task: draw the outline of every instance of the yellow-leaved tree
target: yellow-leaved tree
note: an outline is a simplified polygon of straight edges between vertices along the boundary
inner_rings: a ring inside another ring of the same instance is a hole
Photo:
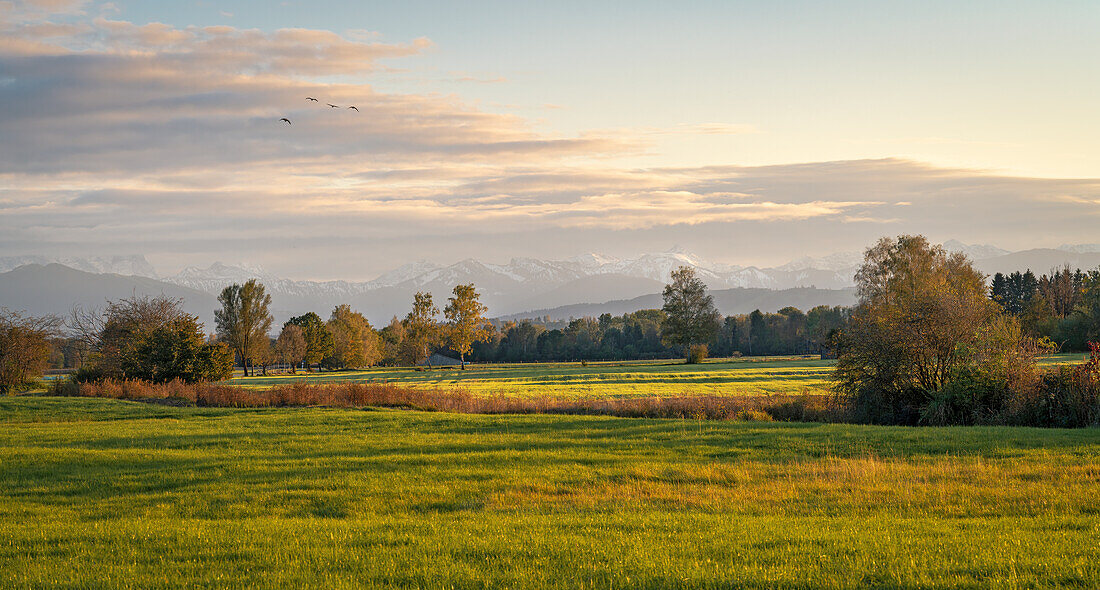
[[[473,343],[490,340],[491,332],[485,328],[486,321],[483,315],[487,310],[486,306],[480,303],[478,294],[473,284],[456,285],[453,290],[454,296],[448,299],[449,302],[444,311],[448,323],[446,333],[449,348],[460,355],[461,369],[465,370],[465,355],[471,352]]]

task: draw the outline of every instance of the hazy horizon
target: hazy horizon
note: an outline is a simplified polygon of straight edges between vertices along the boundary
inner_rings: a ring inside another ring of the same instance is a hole
[[[624,258],[681,247],[714,262],[769,267],[803,257],[862,250],[881,236],[910,233],[1016,250],[1100,241],[1100,112],[1096,111],[1099,4],[1043,2],[897,5],[872,2],[809,3],[561,3],[546,7],[487,2],[459,6],[443,3],[283,2],[277,6],[241,1],[197,4],[23,0],[0,3],[0,133],[13,140],[0,145],[0,256],[31,254],[68,257],[143,254],[161,273],[214,262],[258,264],[273,274],[298,279],[368,280],[411,261],[426,260],[443,265],[468,258],[499,264],[514,258],[564,259],[591,251]]]
[[[749,261],[713,259],[701,256],[696,252],[677,244],[669,248],[638,251],[620,257],[603,252],[580,252],[568,256],[562,255],[544,258],[533,258],[514,256],[506,258],[443,257],[435,259],[420,259],[406,262],[370,275],[358,275],[354,272],[349,272],[333,277],[324,277],[285,275],[274,272],[264,265],[247,260],[222,259],[196,260],[182,266],[170,267],[160,266],[141,253],[109,253],[103,256],[71,254],[43,255],[31,252],[4,254],[0,258],[9,257],[14,258],[29,257],[42,258],[49,262],[59,262],[63,264],[67,260],[78,260],[85,261],[117,259],[123,261],[135,256],[144,259],[155,271],[155,277],[169,277],[189,269],[206,269],[220,264],[225,266],[256,270],[285,279],[300,281],[333,281],[368,282],[407,266],[424,264],[444,268],[470,260],[493,266],[505,266],[516,260],[531,259],[558,262],[572,261],[589,256],[598,256],[617,261],[632,260],[647,256],[656,256],[679,253],[698,258],[701,262],[732,267],[775,268],[808,260],[818,261],[829,258],[862,254],[863,249],[845,251],[812,253],[771,264],[760,264]],[[1040,245],[1034,249],[1055,250],[1071,247],[1089,247],[1088,252],[1100,252],[1100,244],[1094,243]],[[993,248],[1012,253],[1017,251],[1000,248],[997,244],[968,244],[955,240],[944,240],[933,244],[941,245],[953,242],[969,248]],[[972,260],[979,260],[985,257],[970,256]]]

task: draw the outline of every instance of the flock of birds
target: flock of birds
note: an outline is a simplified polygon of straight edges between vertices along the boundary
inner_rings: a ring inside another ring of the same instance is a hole
[[[279,120],[289,125],[292,125],[291,119],[284,117]],[[319,102],[318,98],[310,97],[306,97],[306,101]],[[335,108],[342,108],[338,105],[329,103],[325,103],[328,107]],[[359,110],[356,106],[352,105],[345,108],[354,110],[359,113]]]

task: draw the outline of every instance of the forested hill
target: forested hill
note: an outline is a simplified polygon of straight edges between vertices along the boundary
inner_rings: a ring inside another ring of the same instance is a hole
[[[715,290],[708,292],[713,296],[715,305],[722,315],[735,315],[746,314],[758,309],[766,313],[775,312],[786,307],[796,307],[804,312],[819,305],[836,306],[852,306],[856,300],[855,289],[823,289],[807,287],[776,290],[757,288],[738,288]],[[549,316],[551,320],[566,320],[571,318],[596,317],[605,313],[620,315],[644,309],[660,309],[663,304],[662,294],[654,293],[628,299],[595,304],[583,303],[536,310],[503,316],[501,320],[539,319]]]
[[[216,296],[193,289],[142,276],[127,276],[111,273],[92,273],[74,269],[60,264],[52,263],[47,265],[29,264],[0,274],[0,306],[34,315],[58,314],[65,316],[75,306],[91,309],[104,307],[108,302],[136,296],[165,296],[182,299],[184,311],[196,315],[206,326],[208,331],[213,331],[213,312],[217,305]]]

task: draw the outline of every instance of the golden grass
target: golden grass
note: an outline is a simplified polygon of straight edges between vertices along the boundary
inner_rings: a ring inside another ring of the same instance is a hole
[[[479,396],[460,389],[427,389],[384,383],[363,383],[345,382],[314,384],[298,381],[263,389],[249,389],[214,383],[187,384],[179,381],[157,384],[140,381],[105,381],[95,383],[56,383],[53,392],[59,395],[164,402],[170,404],[233,408],[298,407],[318,406],[350,408],[374,407],[401,408],[469,414],[570,414],[603,415],[638,418],[682,418],[702,420],[793,421],[840,421],[844,415],[843,409],[827,396],[714,396],[700,395],[665,397],[597,398],[590,399],[563,397],[519,398],[505,395]]]

